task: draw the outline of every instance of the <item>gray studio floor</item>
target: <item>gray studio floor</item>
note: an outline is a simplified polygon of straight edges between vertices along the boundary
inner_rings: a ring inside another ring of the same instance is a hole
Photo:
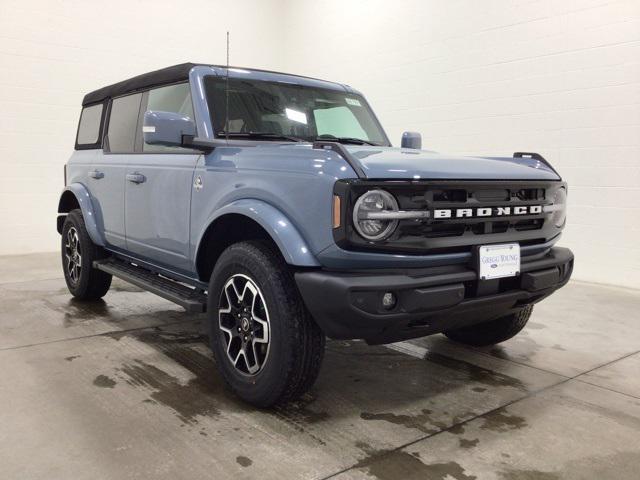
[[[440,336],[384,347],[369,347],[359,342],[329,342],[320,378],[312,392],[299,403],[270,412],[249,409],[226,392],[205,345],[202,317],[188,316],[171,303],[117,281],[102,303],[85,304],[72,301],[66,290],[56,254],[0,257],[0,479],[155,479],[246,478],[275,479],[305,478],[452,479],[637,479],[640,466],[640,292],[575,282],[539,306],[524,333],[499,347],[476,350],[455,345]]]

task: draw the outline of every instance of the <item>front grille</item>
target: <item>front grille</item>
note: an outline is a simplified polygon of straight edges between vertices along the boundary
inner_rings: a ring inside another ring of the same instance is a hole
[[[553,225],[548,214],[542,211],[535,213],[498,215],[499,207],[510,207],[510,212],[519,207],[543,206],[551,203],[556,189],[562,186],[561,182],[494,181],[440,182],[419,181],[411,182],[383,182],[351,181],[341,194],[346,195],[347,221],[343,232],[334,233],[337,242],[344,248],[422,254],[428,253],[468,251],[476,245],[517,241],[520,245],[542,243],[556,236],[560,230]],[[384,241],[374,243],[366,241],[356,233],[350,219],[353,206],[358,196],[373,188],[383,188],[395,196],[401,210],[429,210],[430,217],[417,220],[401,220],[394,234]],[[434,213],[438,210],[456,212],[449,218],[437,218]],[[475,214],[471,216],[456,217],[460,210],[469,210]],[[491,214],[483,216],[476,215],[480,208]]]
[[[401,195],[399,199],[401,209],[427,209],[432,212],[439,209],[454,209],[510,206],[512,209],[519,206],[539,205],[545,202],[545,188],[531,187],[496,188],[480,184],[468,186],[464,188],[440,188],[426,189],[419,195],[412,194],[410,202],[405,202],[405,197]],[[419,222],[407,221],[400,226],[400,236],[413,236],[427,238],[460,237],[466,234],[477,235],[504,234],[510,230],[521,232],[541,229],[544,224],[544,213],[534,216],[493,217],[457,218],[438,220],[434,218]]]
[[[458,236],[464,235],[466,231],[476,235],[480,235],[504,233],[511,229],[517,231],[523,231],[540,230],[544,224],[544,218],[535,218],[537,219],[510,221],[484,221],[473,223],[462,221],[455,223],[432,223],[422,222],[418,224],[405,221],[401,227],[402,234],[407,235],[422,236],[425,238],[436,238]]]

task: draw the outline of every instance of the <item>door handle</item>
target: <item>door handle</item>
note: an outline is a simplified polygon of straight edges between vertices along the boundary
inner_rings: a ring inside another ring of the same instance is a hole
[[[137,184],[143,183],[146,181],[146,177],[143,175],[138,173],[134,173],[132,174],[128,174],[126,175],[126,179],[131,182]]]
[[[96,170],[95,170],[88,172],[89,177],[93,178],[94,179],[101,179],[104,177],[104,173],[100,171]]]

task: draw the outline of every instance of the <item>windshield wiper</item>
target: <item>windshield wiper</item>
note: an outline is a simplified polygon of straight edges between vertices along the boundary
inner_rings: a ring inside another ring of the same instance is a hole
[[[228,134],[223,131],[218,132],[219,137],[240,138],[253,138],[258,139],[281,140],[285,140],[297,142],[304,142],[309,141],[303,138],[292,136],[279,134],[271,132],[257,132],[253,131],[245,132],[229,132]]]
[[[349,144],[381,146],[377,143],[366,140],[358,138],[350,137],[337,137],[333,135],[329,134],[323,134],[316,137],[316,140],[334,141],[335,142]]]

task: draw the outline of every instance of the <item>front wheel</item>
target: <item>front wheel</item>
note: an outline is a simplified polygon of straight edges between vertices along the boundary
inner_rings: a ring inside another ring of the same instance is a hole
[[[523,329],[529,319],[533,309],[533,305],[527,305],[516,312],[499,318],[495,320],[444,332],[447,337],[457,342],[473,346],[484,346],[496,344],[507,340],[513,337]]]
[[[105,253],[103,249],[93,243],[86,229],[81,210],[75,209],[68,214],[65,220],[62,231],[61,248],[62,263],[65,280],[69,291],[76,298],[84,300],[96,300],[104,296],[110,288],[112,276],[102,271],[93,268],[93,261],[105,257]]]
[[[296,399],[311,387],[318,375],[324,351],[325,336],[304,307],[289,268],[277,252],[264,243],[251,241],[234,244],[225,250],[216,263],[209,286],[208,309],[211,348],[224,380],[240,398],[259,407],[267,407]]]

